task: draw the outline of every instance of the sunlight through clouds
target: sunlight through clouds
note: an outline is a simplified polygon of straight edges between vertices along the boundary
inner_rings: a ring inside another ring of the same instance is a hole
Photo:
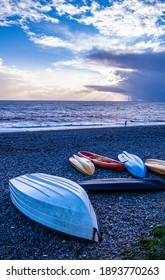
[[[165,83],[160,80],[165,58],[165,5],[164,1],[143,1],[139,0],[107,1],[79,1],[53,0],[49,1],[1,0],[0,5],[0,29],[2,37],[0,67],[0,77],[3,82],[3,89],[8,96],[15,96],[16,100],[20,95],[16,93],[22,91],[22,99],[33,98],[33,94],[38,99],[47,97],[47,99],[62,97],[63,99],[86,98],[92,98],[96,100],[104,99],[109,100],[107,94],[111,100],[126,100],[132,93],[132,99],[139,100],[139,92],[145,91],[145,99],[148,100],[157,98],[154,92],[156,87],[160,101],[165,99],[162,85],[165,89]],[[150,68],[140,64],[136,60],[143,61]],[[147,86],[150,76],[153,87]],[[153,61],[161,66],[155,68]],[[143,77],[143,83],[137,83]],[[133,88],[133,83],[136,83],[136,89]],[[28,92],[29,85],[30,96]]]

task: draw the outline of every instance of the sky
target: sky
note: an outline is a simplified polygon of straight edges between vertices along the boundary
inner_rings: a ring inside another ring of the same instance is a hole
[[[155,0],[98,0],[94,1],[88,0],[37,0],[0,0],[0,100],[88,100],[165,102],[165,1]]]

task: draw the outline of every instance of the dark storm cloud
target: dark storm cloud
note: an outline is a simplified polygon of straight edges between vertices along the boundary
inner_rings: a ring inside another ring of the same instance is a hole
[[[98,61],[111,66],[114,66],[122,68],[127,68],[141,70],[148,70],[161,72],[165,72],[165,54],[164,52],[160,53],[155,53],[129,54],[113,54],[109,52],[101,51],[93,51],[95,52],[91,52],[88,56],[88,58],[94,60],[94,61]]]
[[[133,54],[113,54],[109,52],[95,50],[88,55],[89,59],[111,67],[118,67],[122,70],[119,70],[121,77],[126,78],[115,87],[102,87],[102,89],[98,86],[96,89],[100,91],[104,89],[105,91],[109,91],[114,92],[124,93],[131,96],[132,100],[156,101],[165,102],[165,53],[155,53]],[[135,70],[132,72],[127,72],[123,69],[130,69]],[[89,86],[92,88],[92,85]]]
[[[143,71],[139,72],[136,72],[128,75],[127,80],[121,82],[120,87],[122,87],[127,90],[128,95],[130,95],[132,100],[150,101],[155,102],[165,102],[165,73],[161,72]]]

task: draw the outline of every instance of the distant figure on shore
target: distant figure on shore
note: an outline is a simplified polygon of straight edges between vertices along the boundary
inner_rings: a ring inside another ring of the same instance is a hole
[[[125,128],[127,125],[127,121],[125,121]]]

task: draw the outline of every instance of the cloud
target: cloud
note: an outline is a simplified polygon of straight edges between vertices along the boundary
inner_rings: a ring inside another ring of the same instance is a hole
[[[95,91],[97,91],[97,90],[94,85],[97,87],[101,86],[100,87],[104,88],[116,85],[124,79],[120,74],[119,70],[115,68],[110,68],[105,65],[101,65],[100,63],[83,58],[77,57],[73,60],[67,60],[59,61],[52,63],[52,65],[55,69],[59,71],[63,71],[68,76],[67,72],[71,71],[72,74],[75,78],[79,72],[79,79],[80,79],[79,83],[86,88],[87,87],[87,83],[89,83],[93,82],[94,84],[92,85]],[[131,71],[125,69],[124,71],[126,72]],[[76,87],[77,85],[77,79],[76,81]],[[105,93],[105,90],[101,90],[104,91]],[[84,79],[82,78],[85,77]],[[92,86],[90,89],[91,90]]]
[[[40,99],[56,99],[56,94],[60,96],[63,92],[59,89],[51,86],[52,85],[45,84],[42,80],[41,73],[39,72],[21,70],[15,66],[10,67],[5,65],[2,59],[0,57],[0,85],[1,83],[0,99],[3,100],[7,99],[12,100],[18,99],[22,100],[33,99],[31,100]],[[46,69],[45,73],[48,70]],[[43,77],[44,79],[44,74]]]
[[[3,64],[3,60],[4,59],[0,58],[0,68]]]
[[[65,28],[61,28],[61,34],[58,34],[58,36],[52,36],[36,34],[34,32],[30,32],[27,28],[26,32],[30,40],[37,44],[41,46],[49,47],[53,48],[60,47],[68,49],[73,52],[82,53],[82,56],[85,51],[89,52],[89,51],[94,49],[98,49],[106,51],[110,51],[117,54],[136,53],[134,54],[141,53],[151,50],[155,52],[160,52],[165,50],[165,46],[159,41],[154,43],[151,41],[148,42],[142,41],[130,46],[123,42],[119,39],[111,39],[105,36],[97,34],[87,34],[83,32],[75,32],[73,33]],[[57,25],[57,33],[59,33],[58,30],[60,30],[60,25]]]
[[[69,3],[65,0],[38,1],[30,0],[29,1],[23,0],[17,1],[11,0],[0,0],[0,26],[9,26],[15,24],[20,26],[28,35],[30,40],[41,46],[54,47],[64,47],[72,51],[80,52],[94,48],[98,48],[119,53],[147,52],[148,50],[158,52],[165,50],[164,35],[165,37],[164,20],[165,3],[154,1],[126,0],[110,2],[108,6],[106,4],[102,5],[96,1],[84,1],[80,2],[76,1]],[[54,36],[48,35],[45,27],[45,33],[40,34],[30,30],[30,23],[41,23],[44,21],[54,24],[54,30],[60,31],[58,35]],[[72,23],[75,27],[75,21],[81,24],[83,28],[73,32],[72,27]],[[91,33],[82,30],[88,26],[93,26],[95,31]],[[69,27],[63,24],[63,32],[61,24],[65,18]]]
[[[163,15],[165,7],[165,4],[158,1],[151,4],[151,2],[146,3],[146,1],[134,0],[126,0],[122,1],[115,1],[109,6],[100,8],[100,6],[96,7],[91,6],[91,15],[83,16],[77,19],[80,22],[87,25],[93,25],[102,34],[111,36],[120,36],[121,38],[125,37],[130,38],[136,37],[140,37],[144,35],[148,36],[157,34],[157,37],[164,34],[164,27],[157,24],[158,19],[162,20],[161,19]]]
[[[119,88],[117,85],[116,87],[112,86],[106,86],[90,85],[86,85],[86,88],[91,89],[98,91],[106,92],[117,93],[127,94],[128,96],[128,91],[122,88]]]
[[[94,85],[90,85],[90,87],[99,90],[103,90],[114,92],[120,92],[124,94],[130,95],[132,100],[155,101],[165,101],[165,81],[164,77],[165,73],[165,53],[154,53],[132,54],[120,54],[116,55],[109,52],[96,50],[88,55],[88,58],[105,66],[110,67],[116,67],[116,75],[117,73],[121,76],[121,80],[114,87],[108,86],[102,88],[102,87]]]
[[[29,99],[34,100],[40,99],[47,100],[111,100],[115,101],[122,100],[127,100],[127,96],[120,93],[107,92],[103,87],[98,90],[98,88],[86,87],[85,84],[89,84],[89,85],[93,83],[102,85],[106,76],[103,70],[105,67],[100,71],[94,71],[94,67],[88,70],[88,65],[86,64],[81,65],[82,61],[80,60],[76,65],[76,61],[71,61],[67,63],[64,61],[63,63],[69,67],[72,65],[73,69],[62,68],[62,61],[59,65],[54,63],[53,67],[38,71],[28,71],[22,70],[15,66],[11,67],[5,65],[0,57],[0,81],[1,87],[0,98],[1,100],[6,99],[13,100],[18,99],[25,100]]]
[[[0,25],[3,26],[9,26],[15,24],[20,26],[24,29],[28,28],[28,21],[36,22],[40,22],[42,20],[57,23],[60,21],[56,18],[49,16],[49,12],[50,12],[52,8],[50,4],[45,4],[46,2],[42,4],[41,2],[32,0],[26,1],[27,0],[15,1],[5,0],[1,0],[0,3],[0,12],[1,10],[0,17]]]
[[[17,1],[13,0],[0,0],[0,26],[5,26],[16,25],[23,29],[29,40],[35,44],[45,49],[50,54],[53,48],[58,48],[58,56],[56,56],[57,51],[54,52],[55,58],[51,65],[46,65],[47,69],[44,74],[40,71],[32,73],[26,71],[22,71],[16,67],[8,67],[3,64],[3,60],[0,58],[0,75],[3,92],[10,92],[12,99],[14,95],[14,88],[20,97],[22,91],[23,96],[40,96],[53,96],[53,92],[56,89],[60,96],[64,96],[67,89],[69,97],[75,90],[79,95],[88,93],[91,97],[95,95],[100,100],[104,96],[108,101],[108,98],[127,98],[127,95],[131,95],[132,100],[159,101],[165,101],[165,94],[164,90],[165,86],[164,78],[165,52],[165,31],[164,26],[165,22],[164,17],[165,5],[164,1],[149,1],[133,0],[111,1],[77,1],[55,0],[48,1],[22,0]],[[64,48],[67,52],[67,61],[63,61]],[[63,80],[64,74],[66,79],[65,88],[63,85]],[[49,28],[46,28],[49,22]]]
[[[165,66],[164,68],[165,62],[165,52],[157,53],[137,53],[119,54],[115,54],[111,52],[107,52],[103,50],[93,50],[86,56],[90,59],[101,63],[110,66],[115,66],[115,67],[140,70],[145,70],[163,72],[165,71]]]
[[[138,101],[159,102],[165,102],[165,78],[164,80],[165,73],[161,72],[147,71],[142,71],[140,72],[129,74],[126,81],[121,82],[120,87],[122,87],[126,89],[130,94],[131,98],[131,100]]]
[[[112,51],[116,50],[119,45],[119,40],[111,40],[103,36],[99,35],[95,35],[77,32],[72,33],[68,31],[66,33],[64,28],[61,37],[62,37],[66,38],[65,39],[59,37],[55,36],[51,36],[45,35],[35,34],[35,33],[28,30],[26,30],[26,32],[30,40],[36,44],[41,46],[55,48],[60,47],[68,49],[73,52],[78,53],[82,53],[86,51],[92,50],[94,48],[98,48],[102,49],[103,48],[108,51],[110,50]],[[125,50],[125,47],[121,46],[120,45],[120,50]],[[57,32],[60,28],[58,25],[57,27]]]
[[[89,26],[93,26],[98,32],[99,36],[105,39],[106,37],[107,43],[103,45],[107,49],[112,50],[116,52],[142,52],[150,50],[150,51],[159,52],[165,50],[164,38],[165,34],[164,23],[164,17],[165,3],[157,1],[126,0],[122,1],[114,1],[109,4],[109,6],[103,6],[99,5],[96,1],[91,4],[90,9],[87,14],[84,13],[78,16],[78,14],[75,16],[70,15],[72,19],[77,21],[82,24]],[[95,47],[98,47],[97,43]]]
[[[71,16],[76,15],[84,14],[86,12],[91,8],[85,5],[81,6],[75,5],[68,3],[70,4],[65,3],[65,1],[61,1],[62,2],[64,3],[60,3],[60,0],[59,2],[58,0],[59,3],[57,4],[57,1],[53,1],[54,2],[54,6],[60,16],[65,15],[63,14],[67,14]]]
[[[37,92],[40,87],[40,92],[44,91],[44,87],[43,89],[41,85],[39,88],[37,84],[35,81],[35,75],[29,71],[25,71],[18,69],[15,67],[9,67],[5,65],[4,64],[1,58],[0,61],[1,61],[0,68],[0,82],[1,86],[0,99],[7,99],[15,99],[17,95],[17,99],[29,99],[32,97],[32,93],[33,93]]]
[[[73,49],[73,45],[69,41],[63,40],[57,37],[53,36],[37,36],[33,33],[32,32],[28,32],[28,34],[30,38],[30,40],[34,42],[36,44],[37,44],[47,47],[55,47],[53,48],[61,47],[66,48]]]

